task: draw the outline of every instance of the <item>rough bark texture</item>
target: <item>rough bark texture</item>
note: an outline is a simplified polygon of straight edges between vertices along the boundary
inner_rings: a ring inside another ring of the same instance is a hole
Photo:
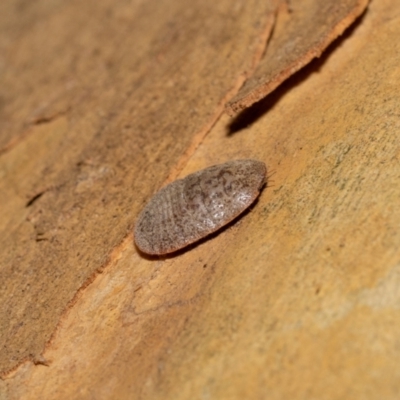
[[[281,14],[265,56],[255,72],[231,101],[226,106],[226,111],[232,116],[266,96],[294,73],[310,62],[314,57],[319,57],[334,40],[343,33],[366,8],[369,0],[330,0],[326,1],[316,0],[298,0],[289,2],[289,8],[282,9]]]
[[[232,121],[225,115],[219,118],[228,94],[252,68],[266,40],[273,11],[263,2],[238,2],[236,11],[220,2],[203,11],[204,3],[196,9],[160,2],[156,10],[147,3],[95,3],[42,1],[12,14],[10,2],[0,4],[10,17],[2,25],[1,98],[13,99],[16,84],[28,94],[2,103],[3,122],[7,125],[0,164],[1,292],[1,358],[3,371],[15,367],[0,383],[0,399],[223,399],[397,399],[399,391],[400,283],[400,162],[400,91],[400,3],[396,0],[373,1],[363,18],[323,56],[310,64],[262,101]],[[274,174],[254,207],[238,222],[212,238],[168,259],[147,259],[136,253],[130,229],[143,204],[166,180],[236,158],[255,158],[264,161]],[[211,7],[217,20],[206,24]],[[211,26],[218,28],[218,42],[214,42]],[[22,72],[40,74],[29,79]],[[22,11],[33,15],[17,19]],[[156,25],[149,16],[158,13]],[[205,132],[218,119],[206,137]]]
[[[174,1],[117,2],[113,0],[91,1],[26,1],[19,4],[10,0],[2,5],[3,55],[1,93],[3,98],[1,137],[1,223],[3,242],[1,249],[0,334],[0,371],[9,371],[25,359],[38,360],[65,310],[80,288],[107,264],[111,252],[129,232],[143,203],[187,157],[186,152],[195,147],[222,111],[226,96],[243,81],[243,71],[251,70],[261,55],[272,26],[275,7],[274,1],[257,0],[232,4],[231,0],[190,2]],[[15,7],[14,25],[8,22]]]

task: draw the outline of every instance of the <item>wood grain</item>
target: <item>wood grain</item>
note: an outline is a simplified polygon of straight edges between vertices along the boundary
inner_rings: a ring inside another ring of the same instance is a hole
[[[162,147],[144,147],[148,163],[132,156],[129,131],[117,137],[96,135],[83,154],[91,154],[92,145],[108,149],[104,158],[77,156],[80,180],[53,179],[55,184],[66,182],[59,190],[49,189],[25,211],[30,216],[32,206],[46,214],[60,215],[60,219],[75,218],[83,255],[78,260],[61,258],[41,266],[59,290],[42,288],[61,298],[63,281],[69,282],[65,266],[85,276],[87,263],[99,265],[96,252],[108,255],[110,261],[87,287],[80,290],[68,312],[55,314],[60,325],[46,349],[35,355],[36,365],[27,361],[0,381],[0,394],[7,399],[198,399],[397,399],[400,388],[399,356],[400,318],[400,213],[398,205],[400,197],[399,91],[400,77],[400,3],[395,0],[373,1],[365,15],[349,33],[330,47],[329,52],[300,71],[259,104],[234,121],[223,115],[185,162],[177,155],[193,145],[191,140],[177,145],[176,131],[163,128],[158,137]],[[257,202],[244,219],[220,234],[174,257],[158,260],[142,258],[135,250],[131,234],[120,241],[96,235],[96,221],[112,238],[118,230],[126,232],[144,200],[180,165],[179,178],[212,164],[224,162],[236,158],[255,158],[264,161],[274,174]],[[36,172],[43,161],[43,145],[33,145],[48,140],[47,155],[63,141],[71,125],[68,115],[34,127],[35,131],[2,156],[2,190],[8,190],[9,196],[29,185],[28,172]],[[26,199],[20,194],[20,203],[6,202],[10,214],[2,211],[2,226],[14,227],[25,223],[21,215]],[[108,195],[120,205],[112,226],[107,213],[81,195],[87,191],[87,199]],[[84,203],[91,214],[60,213],[52,203],[70,196],[77,205]],[[120,132],[116,127],[130,120],[128,110],[101,131]],[[14,181],[3,171],[27,171]],[[23,281],[30,272],[28,268],[13,272]],[[76,242],[72,237],[68,253],[74,254]],[[100,167],[112,165],[110,178]],[[30,324],[32,336],[37,334],[33,328],[46,320]],[[53,313],[48,302],[41,306]],[[33,151],[27,158],[25,146]],[[126,147],[128,156],[120,157]],[[22,255],[17,265],[24,265]]]

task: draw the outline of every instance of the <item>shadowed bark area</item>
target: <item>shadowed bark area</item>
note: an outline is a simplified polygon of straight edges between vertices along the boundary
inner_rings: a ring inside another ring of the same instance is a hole
[[[272,39],[268,46],[266,54],[254,73],[237,94],[226,106],[226,111],[232,116],[266,96],[294,73],[310,62],[314,57],[319,57],[328,46],[339,36],[361,15],[368,5],[369,0],[331,0],[327,1],[313,0],[295,0],[289,2],[289,7],[282,8]]]

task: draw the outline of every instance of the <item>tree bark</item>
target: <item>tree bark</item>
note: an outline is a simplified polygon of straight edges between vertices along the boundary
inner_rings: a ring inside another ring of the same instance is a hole
[[[261,101],[232,119],[222,112],[244,82],[258,69],[278,10],[288,12],[276,2],[259,1],[235,2],[119,2],[38,1],[20,4],[10,0],[0,4],[1,49],[0,224],[3,240],[0,262],[0,333],[1,399],[73,398],[140,399],[311,399],[397,398],[400,387],[399,355],[400,253],[399,119],[400,49],[400,3],[394,0],[373,1],[363,16],[319,58],[298,72]],[[168,182],[208,166],[239,158],[255,158],[267,163],[270,178],[257,203],[242,218],[206,240],[172,256],[161,258],[144,257],[134,246],[132,230],[137,215],[151,195]]]

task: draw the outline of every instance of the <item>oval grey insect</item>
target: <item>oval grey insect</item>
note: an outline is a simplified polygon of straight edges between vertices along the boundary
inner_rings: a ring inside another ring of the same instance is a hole
[[[144,253],[155,255],[167,254],[178,250],[201,239],[214,232],[231,221],[251,205],[258,196],[265,182],[266,176],[266,167],[263,162],[250,159],[233,161],[210,167],[189,175],[183,179],[177,180],[166,186],[153,196],[140,214],[137,221],[134,234],[137,247]]]

